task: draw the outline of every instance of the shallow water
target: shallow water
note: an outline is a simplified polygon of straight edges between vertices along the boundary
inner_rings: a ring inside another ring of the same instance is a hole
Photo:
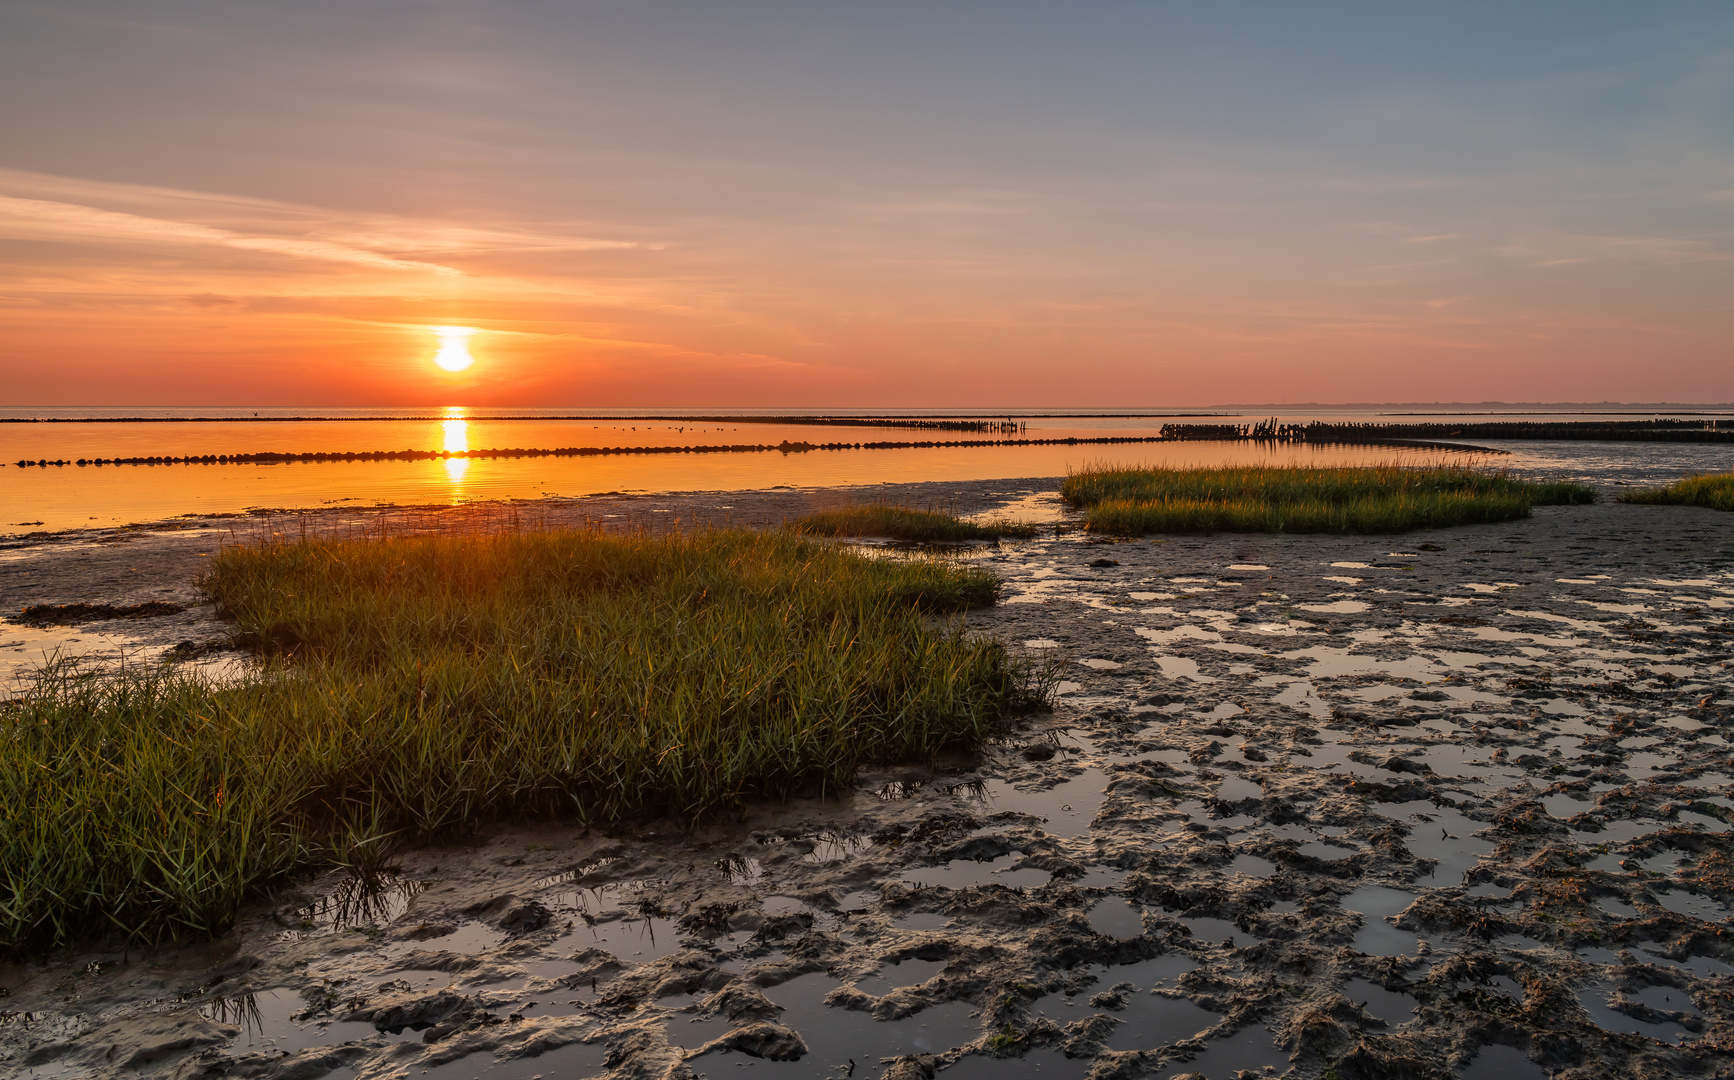
[[[1548,1070],[1536,1063],[1521,1051],[1509,1046],[1494,1044],[1482,1048],[1475,1057],[1459,1074],[1465,1080],[1547,1080]]]
[[[1280,1072],[1286,1069],[1289,1061],[1287,1053],[1275,1045],[1271,1032],[1260,1025],[1254,1024],[1232,1033],[1207,1040],[1203,1049],[1181,1064],[1172,1064],[1152,1075],[1170,1077],[1189,1072],[1200,1072],[1209,1080],[1230,1080],[1240,1071],[1273,1068]]]
[[[1195,1036],[1217,1024],[1221,1019],[1220,1015],[1203,1008],[1184,998],[1171,998],[1150,993],[1140,988],[1141,992],[1130,994],[1124,1009],[1108,1014],[1122,1022],[1106,1040],[1107,1048],[1114,1051],[1152,1050]]]
[[[942,886],[952,890],[993,883],[1012,888],[1033,888],[1047,883],[1051,876],[1047,871],[1031,868],[1013,868],[1022,856],[1014,852],[989,861],[955,860],[941,866],[906,869],[903,873],[903,880],[919,886]]]
[[[1639,1019],[1613,1007],[1615,989],[1610,985],[1604,983],[1590,986],[1578,991],[1577,1000],[1594,1024],[1610,1032],[1641,1035],[1651,1038],[1670,1040],[1686,1034],[1688,1030],[1671,1020],[1653,1022]],[[1625,995],[1659,1010],[1692,1012],[1689,1001],[1684,1003],[1676,1002],[1669,1006],[1652,1004],[1644,994]],[[1662,989],[1653,987],[1646,989],[1653,991]],[[1676,990],[1673,996],[1680,997]],[[1647,996],[1661,997],[1653,994]]]
[[[271,421],[272,409],[260,421],[18,424],[0,423],[0,505],[8,508],[0,533],[102,527],[190,514],[233,513],[252,507],[304,508],[388,504],[452,504],[479,500],[571,498],[602,491],[719,491],[1064,475],[1098,449],[1122,463],[1180,466],[1227,464],[1378,464],[1396,460],[1437,461],[1450,453],[1407,448],[1192,442],[1160,444],[1001,446],[989,435],[916,429],[696,421],[673,414],[661,419],[614,419],[603,413],[574,420],[557,410],[516,410],[513,415],[453,407],[445,410],[325,410],[324,416],[414,416],[420,419]],[[523,448],[817,444],[881,442],[988,442],[942,448],[736,452],[314,463],[15,467],[16,460],[323,452],[448,451]],[[1047,439],[1153,436],[1165,418],[1034,418],[1020,438]],[[1056,508],[1046,502],[1023,507],[1031,520],[1053,520]],[[214,410],[157,411],[157,415],[214,415]],[[1460,453],[1462,460],[1482,462],[1488,454]]]
[[[536,1080],[540,1078],[569,1078],[577,1080],[606,1073],[607,1044],[600,1041],[593,1043],[573,1042],[535,1056],[501,1060],[486,1052],[475,1053],[429,1069],[419,1071],[414,1075],[431,1080]]]
[[[1121,898],[1108,898],[1091,907],[1088,919],[1092,929],[1107,936],[1121,939],[1137,937],[1143,934],[1144,928],[1141,909]]]
[[[868,994],[881,996],[898,987],[916,986],[941,973],[948,964],[945,960],[906,959],[886,965],[873,975],[856,983],[857,988]]]
[[[1343,993],[1351,1002],[1364,1007],[1365,1011],[1391,1028],[1407,1022],[1417,1004],[1415,999],[1406,994],[1389,990],[1365,979],[1355,978],[1344,984]]]
[[[877,1022],[870,1014],[826,1005],[823,998],[840,984],[830,976],[818,971],[766,989],[764,994],[783,1009],[777,1021],[801,1034],[811,1052],[792,1062],[776,1062],[751,1058],[733,1051],[717,1051],[695,1060],[695,1066],[703,1071],[712,1055],[722,1062],[752,1061],[772,1075],[796,1077],[827,1077],[853,1059],[864,1064],[883,1056],[934,1053],[973,1042],[980,1031],[969,1004],[952,1001],[928,1007],[905,1019]]]
[[[1054,1051],[1035,1050],[1021,1057],[1001,1058],[971,1054],[963,1057],[940,1073],[947,1080],[1027,1080],[1039,1077],[1075,1077],[1079,1075],[1077,1063]]]
[[[328,1015],[318,1018],[303,1018],[310,1010],[308,1002],[298,993],[287,989],[269,989],[214,1001],[201,1008],[201,1016],[240,1027],[243,1033],[238,1043],[250,1050],[292,1054],[311,1047],[337,1045],[348,1041],[370,1038],[380,1034],[371,1023],[336,1021]]]
[[[1372,955],[1395,955],[1414,952],[1418,935],[1398,928],[1388,920],[1409,907],[1417,897],[1415,893],[1383,886],[1364,886],[1342,897],[1343,909],[1362,914],[1362,925],[1353,942],[1355,950]]]

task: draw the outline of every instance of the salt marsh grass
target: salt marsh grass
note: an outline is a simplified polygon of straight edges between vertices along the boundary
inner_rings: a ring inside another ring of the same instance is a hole
[[[963,521],[950,513],[874,504],[813,513],[790,524],[794,531],[810,535],[854,537],[882,537],[899,540],[923,542],[947,542],[997,539],[1004,536],[1026,538],[1037,534],[1036,526],[1002,521],[980,524]]]
[[[1226,532],[1384,533],[1523,518],[1537,505],[1590,503],[1596,496],[1590,488],[1568,483],[1536,484],[1513,479],[1509,474],[1446,466],[1422,467],[1381,466],[1356,468],[1238,467],[1186,469],[1097,466],[1067,476],[1061,494],[1070,504],[1087,510],[1087,529],[1124,534]]]
[[[1734,472],[1717,474],[1694,474],[1664,487],[1624,492],[1618,498],[1618,502],[1638,504],[1663,504],[1701,506],[1726,511],[1734,511]]]
[[[290,542],[223,549],[202,585],[265,661],[256,673],[222,686],[164,668],[109,674],[54,667],[1,710],[0,944],[21,953],[102,934],[146,942],[221,930],[250,895],[296,871],[343,865],[371,873],[393,844],[448,836],[490,819],[536,816],[599,823],[652,814],[694,819],[758,798],[842,789],[863,762],[917,760],[986,738],[1006,713],[1044,700],[1054,679],[945,617],[993,600],[999,584],[989,574],[933,560],[874,560],[791,535],[726,532],[618,538],[580,530]]]

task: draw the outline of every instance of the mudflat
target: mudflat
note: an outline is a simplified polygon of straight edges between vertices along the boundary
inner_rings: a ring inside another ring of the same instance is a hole
[[[1004,600],[968,620],[1066,671],[1055,711],[1026,717],[977,757],[867,772],[844,798],[752,807],[739,822],[641,822],[601,833],[544,822],[489,830],[454,846],[400,851],[383,893],[366,898],[335,874],[261,901],[219,940],[145,954],[89,953],[1,969],[0,1061],[28,1075],[330,1076],[684,1076],[736,1069],[804,1076],[1232,1076],[1240,1069],[1304,1075],[1527,1077],[1718,1076],[1734,1067],[1734,709],[1734,517],[1702,508],[1608,505],[1539,508],[1529,520],[1384,537],[1229,535],[1111,540],[1060,527],[1034,539],[957,550],[1006,580]],[[35,604],[186,605],[176,615],[40,628],[0,624],[0,642],[29,633],[110,636],[151,659],[180,641],[221,646],[221,631],[189,583],[204,551],[249,529],[366,528],[357,515],[190,522],[187,529],[51,536],[5,551],[0,600],[8,612]],[[991,512],[1050,499],[1051,480],[828,491],[743,493],[463,511],[658,528],[697,523],[768,525],[847,498]],[[454,516],[402,513],[397,528],[443,528]]]

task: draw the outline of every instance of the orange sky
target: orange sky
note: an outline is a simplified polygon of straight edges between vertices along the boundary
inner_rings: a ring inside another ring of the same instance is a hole
[[[1631,11],[1563,22],[1472,6],[1450,27],[1327,4],[1313,27],[1281,26],[1282,5],[1234,5],[1182,18],[1119,5],[1027,6],[1001,26],[889,7],[877,19],[746,4],[725,24],[680,6],[551,13],[532,5],[443,5],[444,17],[401,27],[325,3],[299,9],[190,3],[152,21],[100,3],[77,19],[52,6],[16,5],[0,58],[0,94],[33,106],[0,116],[0,405],[252,404],[1188,406],[1228,401],[1734,400],[1734,187],[1727,9],[1683,5],[1672,20]],[[436,325],[474,326],[472,368],[453,374],[434,367]]]

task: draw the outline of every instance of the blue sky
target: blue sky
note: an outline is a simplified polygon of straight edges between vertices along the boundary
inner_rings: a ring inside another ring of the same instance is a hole
[[[1009,404],[1048,400],[1176,405],[1242,400],[1734,400],[1728,296],[1734,289],[1734,7],[1727,4],[831,4],[301,3],[0,4],[0,335],[0,351],[40,370],[14,389],[40,404],[67,403],[103,372],[114,395],[361,402],[460,392],[478,401],[619,404]],[[474,325],[481,364],[460,383],[417,381],[429,323]]]

